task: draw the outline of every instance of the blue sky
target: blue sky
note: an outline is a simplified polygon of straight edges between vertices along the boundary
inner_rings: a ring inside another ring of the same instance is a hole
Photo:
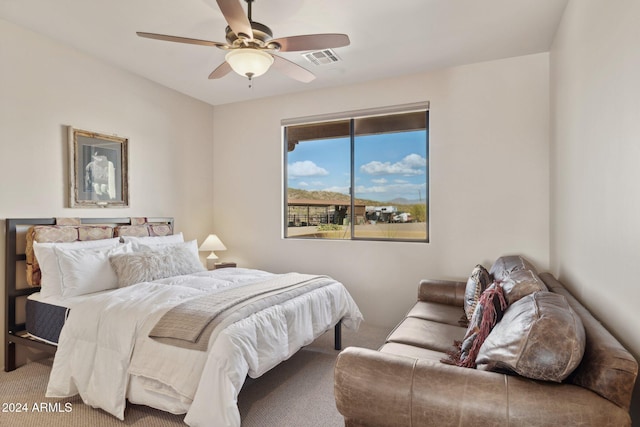
[[[385,202],[401,196],[416,201],[420,196],[424,200],[426,196],[426,176],[428,170],[425,137],[425,130],[399,133],[370,135],[357,137],[355,143],[355,155],[356,197]],[[316,190],[331,191],[348,194],[350,183],[350,145],[348,137],[313,141],[301,141],[292,152],[288,152],[288,187],[312,191]]]

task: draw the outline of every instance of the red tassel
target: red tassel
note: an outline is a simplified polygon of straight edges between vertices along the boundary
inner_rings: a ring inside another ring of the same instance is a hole
[[[466,338],[475,334],[471,346],[466,353],[466,357],[462,359],[463,356],[461,347],[463,343],[458,341],[454,342],[454,350],[447,352],[448,358],[440,360],[444,363],[452,364],[463,367],[476,368],[475,360],[483,343],[493,328],[501,319],[504,311],[507,307],[507,304],[502,286],[496,282],[495,285],[485,290],[479,299],[477,309],[482,310],[480,322],[473,330],[467,332]],[[472,321],[477,320],[472,318]]]

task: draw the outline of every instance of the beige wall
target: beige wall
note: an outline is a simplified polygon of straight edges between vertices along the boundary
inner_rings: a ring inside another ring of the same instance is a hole
[[[551,262],[553,270],[609,329],[640,359],[640,325],[638,269],[640,250],[640,77],[640,3],[636,0],[621,0],[613,2],[575,1],[569,3],[551,51],[552,116],[553,120],[551,163],[551,221],[552,225]],[[635,412],[632,416],[640,426],[640,386],[636,385],[634,401]]]
[[[240,265],[279,271],[293,270],[333,275],[348,287],[370,324],[391,326],[396,323],[415,300],[420,278],[466,278],[476,263],[491,264],[497,256],[507,253],[523,253],[543,270],[548,268],[549,227],[548,110],[548,54],[528,56],[458,67],[435,72],[358,85],[215,107],[214,154],[214,229],[229,249],[222,257],[238,261]],[[430,100],[430,178],[431,244],[378,242],[285,240],[281,239],[282,209],[282,168],[281,119],[414,102]]]
[[[0,224],[1,228],[0,255],[5,260],[4,218],[19,217],[87,216],[101,217],[132,216],[174,216],[177,228],[189,239],[203,239],[212,227],[211,207],[213,202],[211,160],[213,156],[213,107],[102,63],[86,55],[4,21],[0,20],[0,178]],[[67,174],[66,125],[97,131],[119,134],[130,138],[129,154],[130,168],[130,209],[67,209]],[[0,265],[0,273],[4,278],[4,261]],[[2,327],[4,331],[4,306],[2,306]],[[4,286],[0,292],[4,301]]]

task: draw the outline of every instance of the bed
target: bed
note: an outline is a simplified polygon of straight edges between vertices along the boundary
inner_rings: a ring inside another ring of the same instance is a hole
[[[123,419],[127,401],[186,416],[184,422],[191,426],[218,425],[240,426],[237,397],[247,376],[257,378],[333,327],[336,332],[336,349],[340,346],[340,324],[356,330],[362,318],[357,306],[343,285],[329,277],[296,273],[278,274],[254,269],[230,268],[209,271],[191,264],[194,247],[197,260],[197,243],[176,240],[171,219],[93,219],[68,223],[64,219],[7,220],[7,313],[8,317],[5,344],[5,370],[15,369],[15,345],[28,345],[56,353],[46,395],[50,397],[66,397],[80,394],[85,403]],[[67,227],[82,228],[89,247],[69,249],[60,244],[49,244],[57,258],[62,279],[62,295],[52,295],[48,286],[19,289],[16,285],[16,266],[26,262],[27,282],[35,286],[47,277],[46,258],[32,228],[33,246],[28,243],[24,256],[17,249],[17,226],[49,226],[54,230]],[[21,298],[26,300],[26,323],[16,323],[16,302]],[[106,276],[115,277],[119,286],[105,288]],[[111,245],[114,239],[119,242],[105,249],[91,247],[94,243]],[[103,271],[106,256],[112,272]],[[215,300],[217,308],[212,315],[209,308]],[[40,256],[44,264],[34,265]],[[192,316],[200,320],[196,327]]]

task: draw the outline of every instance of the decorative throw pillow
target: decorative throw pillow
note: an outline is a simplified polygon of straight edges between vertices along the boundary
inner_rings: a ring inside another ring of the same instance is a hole
[[[535,267],[529,261],[522,257],[517,255],[511,255],[507,256],[502,256],[496,260],[489,271],[489,274],[497,281],[501,281],[507,278],[512,272],[523,270],[530,270],[537,274]]]
[[[507,309],[501,322],[497,324],[482,345],[476,360],[479,369],[515,373],[532,379],[561,382],[580,364],[585,348],[585,333],[581,319],[570,306],[563,295],[550,292],[536,292],[520,299]]]
[[[512,273],[499,284],[503,287],[508,304],[510,305],[527,295],[540,291],[548,291],[548,288],[535,272],[528,270],[520,270]]]
[[[467,320],[471,320],[476,306],[481,295],[492,282],[490,275],[483,265],[478,264],[474,267],[466,285],[464,301],[464,309]]]
[[[191,250],[195,258],[199,259],[199,251],[198,247],[197,240],[193,240],[186,242],[180,241],[182,242],[169,241],[154,243],[153,244],[141,243],[132,242],[134,251],[156,251],[175,246],[181,246],[187,248]],[[181,232],[179,237],[182,238]]]
[[[440,360],[444,363],[452,364],[463,367],[476,368],[476,357],[481,346],[495,325],[501,320],[503,313],[507,306],[502,287],[494,283],[483,292],[478,302],[462,342],[458,341],[454,342],[454,350],[448,353],[448,358]]]
[[[110,239],[114,237],[114,229],[110,226],[105,226],[91,225],[89,226],[81,226],[77,227],[78,231],[78,240],[83,241],[94,241],[99,240]]]
[[[194,255],[193,246],[195,241],[164,246],[157,249],[112,256],[110,262],[117,275],[119,287],[124,287],[139,283],[175,276],[189,274],[205,270],[197,255]]]

